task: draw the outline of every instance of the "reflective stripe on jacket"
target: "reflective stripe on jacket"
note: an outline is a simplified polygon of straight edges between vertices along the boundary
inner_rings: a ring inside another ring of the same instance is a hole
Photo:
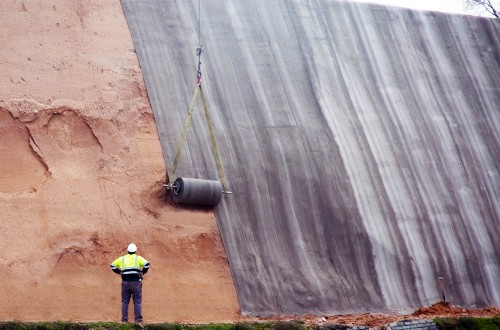
[[[148,261],[142,257],[135,254],[128,254],[118,258],[110,265],[112,270],[115,271],[119,269],[123,280],[128,281],[140,281],[142,278],[143,271],[142,273],[141,268],[145,273],[150,266]]]

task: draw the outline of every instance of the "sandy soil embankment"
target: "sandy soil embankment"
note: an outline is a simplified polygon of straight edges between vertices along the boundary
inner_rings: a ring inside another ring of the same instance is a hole
[[[118,0],[94,0],[14,1],[0,2],[0,124],[0,234],[0,270],[2,274],[0,290],[5,293],[0,301],[0,320],[65,320],[84,321],[101,320],[118,321],[120,316],[120,279],[109,270],[108,264],[124,252],[127,244],[133,241],[139,246],[139,253],[151,261],[152,267],[144,282],[144,317],[149,322],[172,321],[198,322],[233,320],[238,318],[238,304],[229,268],[213,212],[177,209],[162,202],[161,191],[165,168],[154,120],[130,34]]]

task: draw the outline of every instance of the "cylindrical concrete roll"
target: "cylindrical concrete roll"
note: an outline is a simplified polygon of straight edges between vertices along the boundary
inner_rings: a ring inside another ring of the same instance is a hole
[[[219,203],[222,197],[222,184],[218,181],[206,180],[190,178],[185,178],[179,177],[174,181],[172,192],[173,200],[178,203],[214,207]]]

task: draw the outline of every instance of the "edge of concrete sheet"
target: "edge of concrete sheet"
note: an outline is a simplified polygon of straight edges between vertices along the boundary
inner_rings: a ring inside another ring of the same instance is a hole
[[[443,277],[446,297],[455,304],[465,306],[500,305],[500,175],[500,111],[500,25],[498,20],[328,0],[267,1],[215,0],[201,2],[201,28],[203,81],[224,168],[233,195],[224,197],[215,211],[244,315],[307,314],[402,311],[439,301],[441,294],[438,278]],[[121,0],[144,76],[167,166],[172,163],[195,84],[197,59],[194,52],[198,42],[198,1]],[[198,101],[178,171],[180,176],[218,180],[203,112]]]

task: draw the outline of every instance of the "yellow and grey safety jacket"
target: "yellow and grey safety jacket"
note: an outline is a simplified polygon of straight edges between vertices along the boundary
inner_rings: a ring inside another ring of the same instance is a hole
[[[110,264],[111,269],[116,273],[121,275],[123,281],[142,281],[142,275],[147,273],[149,269],[150,265],[148,261],[142,257],[137,255],[134,253],[130,253],[127,255],[125,255],[118,258]]]

